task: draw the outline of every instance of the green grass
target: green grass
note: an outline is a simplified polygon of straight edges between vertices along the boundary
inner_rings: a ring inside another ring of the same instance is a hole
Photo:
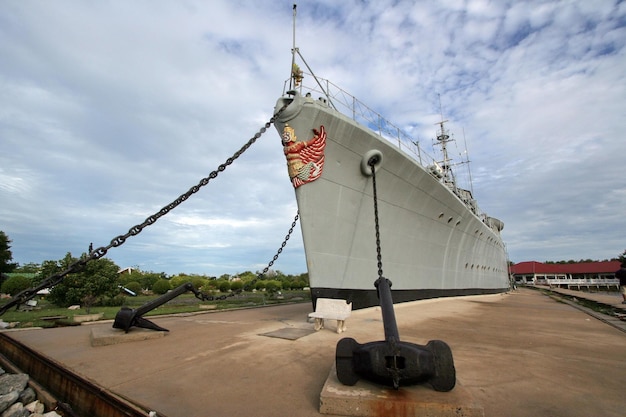
[[[144,317],[195,312],[208,310],[201,309],[199,305],[215,305],[217,310],[222,310],[257,307],[262,306],[298,302],[310,302],[310,291],[282,291],[283,298],[271,297],[262,292],[252,293],[246,292],[223,300],[207,301],[201,301],[192,294],[183,294],[152,310],[145,314]],[[72,322],[75,315],[103,313],[102,320],[113,320],[121,307],[92,306],[89,312],[84,308],[74,310],[58,307],[36,296],[37,305],[33,310],[25,311],[10,310],[0,317],[4,322],[16,323],[15,328],[42,327],[56,327],[60,325],[66,325]],[[126,297],[125,306],[136,309],[159,296],[147,296],[142,295],[135,297]]]

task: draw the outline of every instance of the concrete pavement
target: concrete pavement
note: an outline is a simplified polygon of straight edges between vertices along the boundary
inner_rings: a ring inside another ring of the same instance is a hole
[[[332,323],[320,332],[306,332],[314,327],[307,320],[310,303],[283,306],[159,318],[152,320],[171,331],[164,337],[103,346],[91,346],[92,331],[107,332],[111,322],[73,327],[12,332],[11,336],[104,387],[171,417],[234,416],[319,416],[320,394],[334,362],[335,345],[342,337],[353,337],[360,343],[385,339],[379,308],[355,311],[347,322],[348,332],[336,334]],[[537,417],[546,416],[622,416],[626,414],[626,334],[566,304],[560,303],[534,290],[522,288],[507,294],[428,300],[396,305],[396,315],[401,340],[425,345],[431,339],[442,339],[452,347],[458,383],[484,411],[485,416]],[[293,340],[263,335],[286,329],[301,329],[303,336]]]

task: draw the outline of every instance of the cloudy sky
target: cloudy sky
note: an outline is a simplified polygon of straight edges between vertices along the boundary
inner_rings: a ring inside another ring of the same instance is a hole
[[[77,256],[93,247],[104,246],[196,184],[241,147],[269,119],[291,68],[292,2],[272,0],[105,1],[4,1],[0,3],[0,228],[12,241],[13,260],[22,264],[62,258],[68,251]],[[505,222],[503,234],[512,261],[612,258],[626,250],[626,2],[612,0],[578,1],[325,1],[300,1],[297,16],[297,45],[317,75],[330,79],[414,135],[429,149],[439,112],[439,101],[461,148],[468,146],[474,192],[482,209]],[[219,275],[262,269],[273,256],[289,228],[297,209],[277,132],[272,128],[233,164],[174,211],[106,255],[120,266],[136,266],[146,271]],[[274,268],[293,275],[307,271],[299,225]]]

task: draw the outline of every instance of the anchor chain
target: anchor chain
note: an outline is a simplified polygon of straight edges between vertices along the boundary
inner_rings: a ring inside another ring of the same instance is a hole
[[[254,286],[258,280],[260,280],[271,267],[279,257],[287,243],[290,237],[293,232],[299,218],[299,211],[298,211],[282,243],[276,253],[265,268],[258,274],[256,278],[251,281],[247,286]],[[209,295],[199,292],[194,292],[195,296],[199,299],[203,301],[225,300],[226,299],[242,293],[244,291],[244,287],[226,295],[216,296]]]
[[[368,161],[372,174],[372,179],[374,210],[378,274],[378,277],[374,284],[377,289],[379,299],[382,297],[387,297],[386,304],[381,300],[381,305],[385,304],[383,310],[383,319],[385,334],[389,349],[389,351],[392,355],[387,356],[386,368],[390,375],[393,382],[394,389],[398,389],[400,385],[400,364],[398,363],[400,356],[400,349],[399,344],[400,340],[393,308],[393,303],[390,290],[392,284],[391,281],[383,277],[383,270],[381,250],[377,192],[376,177],[376,166],[380,161],[380,156],[373,156]],[[381,290],[380,286],[384,286],[386,291],[381,294]]]
[[[370,166],[372,174],[373,196],[374,208],[374,212],[376,244],[377,258],[378,276],[379,280],[383,278],[381,247],[380,239],[379,222],[378,208],[377,199],[377,189],[376,182],[375,167],[380,161],[380,156],[372,156],[368,161],[368,165]]]
[[[274,114],[264,126],[237,151],[216,169],[187,191],[152,215],[148,217],[141,223],[131,227],[127,233],[118,236],[112,239],[109,245],[90,250],[90,253],[70,265],[68,268],[61,272],[48,277],[35,287],[24,290],[14,296],[12,300],[0,307],[0,316],[14,306],[18,307],[25,302],[33,298],[40,290],[54,286],[61,282],[68,274],[81,272],[86,266],[88,262],[99,259],[106,255],[111,248],[121,246],[129,237],[138,235],[145,228],[157,222],[158,219],[167,214],[205,186],[213,179],[214,179],[238,158],[260,138],[282,113],[287,106],[286,104]],[[277,254],[265,271],[271,266],[278,256]]]
[[[263,270],[255,279],[251,281],[249,285],[254,285],[271,267],[274,263],[279,257],[287,243],[290,237],[293,232],[299,218],[299,211],[298,211],[289,229],[287,234],[284,239],[284,240],[279,248],[273,258]]]

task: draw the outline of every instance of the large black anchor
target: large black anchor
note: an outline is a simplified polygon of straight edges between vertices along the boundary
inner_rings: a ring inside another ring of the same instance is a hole
[[[385,341],[377,341],[361,344],[352,338],[343,338],[338,342],[336,350],[336,361],[337,377],[342,384],[351,386],[356,384],[361,377],[385,385],[393,386],[396,390],[401,386],[417,384],[427,382],[437,391],[450,391],[455,387],[456,376],[451,349],[445,342],[438,340],[430,340],[426,346],[400,341],[391,294],[391,283],[388,279],[381,277],[375,282],[382,312],[385,337]]]
[[[137,309],[133,309],[126,307],[122,307],[120,311],[117,313],[112,328],[123,329],[126,333],[133,326],[160,331],[169,331],[163,328],[141,316],[162,305],[184,293],[190,291],[194,293],[196,297],[202,300],[209,299],[209,297],[194,288],[193,283],[185,283],[161,296],[153,300],[146,303]]]
[[[372,156],[366,161],[371,170],[375,217],[376,242],[378,259],[378,278],[374,284],[376,288],[382,313],[385,336],[385,341],[378,341],[360,344],[352,338],[343,338],[338,342],[336,350],[336,367],[338,380],[345,385],[354,386],[361,377],[381,384],[392,386],[396,389],[403,386],[427,382],[437,391],[447,392],[455,388],[456,376],[451,349],[445,342],[438,340],[430,340],[426,346],[400,341],[393,304],[390,281],[383,277],[382,266],[375,171],[382,161],[382,154],[378,151],[372,151]]]

